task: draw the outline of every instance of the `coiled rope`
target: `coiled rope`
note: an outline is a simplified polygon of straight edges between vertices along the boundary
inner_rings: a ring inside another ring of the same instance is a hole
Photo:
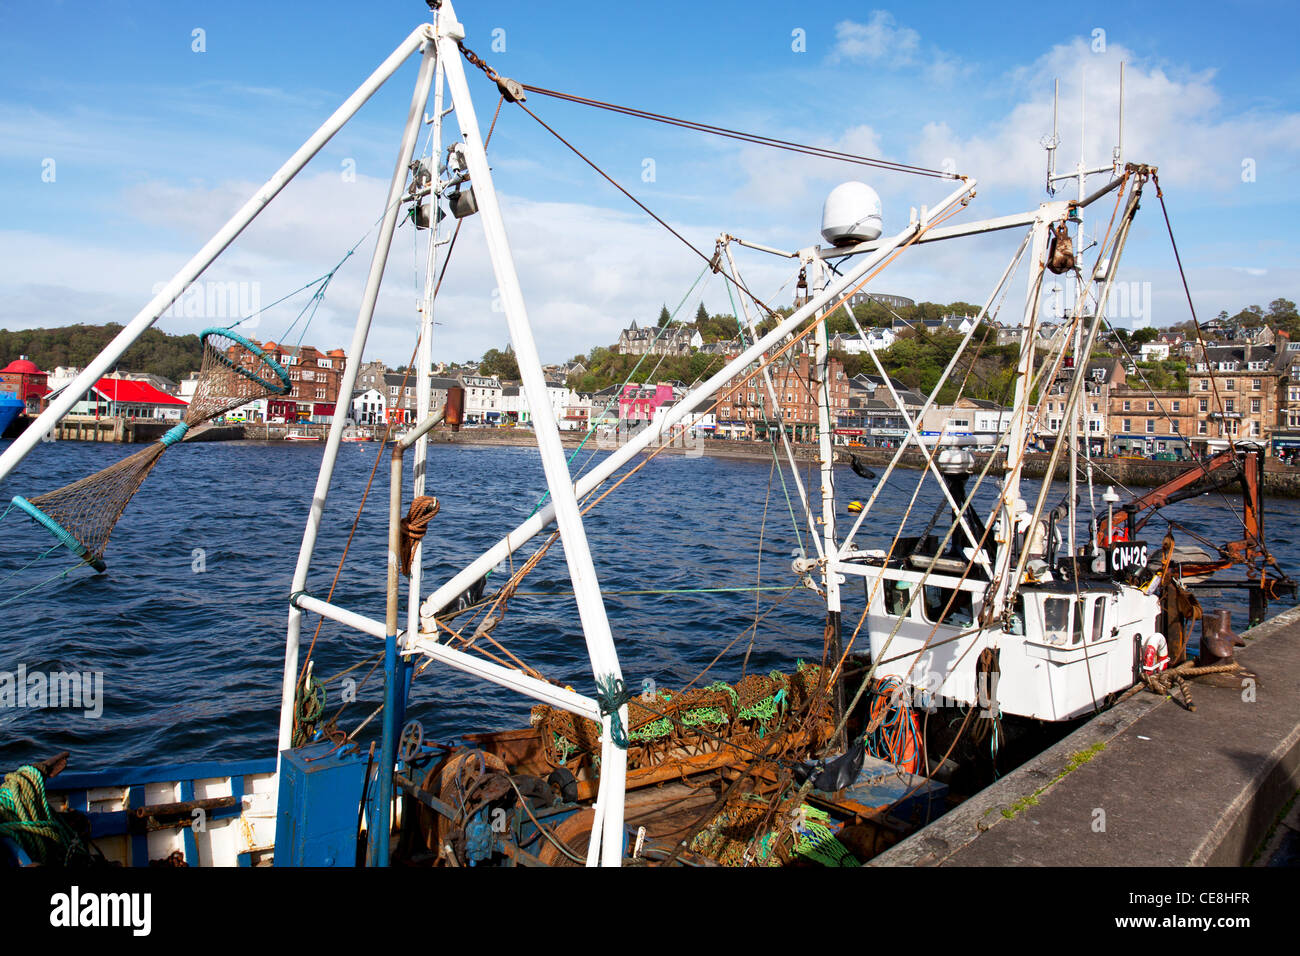
[[[414,498],[409,508],[407,516],[400,521],[400,568],[402,575],[410,577],[415,551],[424,537],[431,519],[438,513],[440,507],[437,497],[422,495]]]
[[[621,749],[626,750],[629,743],[628,735],[624,728],[619,710],[634,697],[628,690],[624,681],[611,675],[597,679],[597,700],[601,715],[611,717],[610,733],[612,742]]]
[[[89,854],[86,848],[75,832],[52,813],[46,796],[44,774],[35,766],[25,765],[6,775],[0,789],[0,836],[12,838],[34,862],[46,865],[66,865],[76,856]]]

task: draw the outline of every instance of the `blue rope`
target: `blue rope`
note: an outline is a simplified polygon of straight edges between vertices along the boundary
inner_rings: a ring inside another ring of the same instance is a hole
[[[182,423],[170,429],[159,441],[164,447],[168,447],[182,440],[189,429],[190,425]]]

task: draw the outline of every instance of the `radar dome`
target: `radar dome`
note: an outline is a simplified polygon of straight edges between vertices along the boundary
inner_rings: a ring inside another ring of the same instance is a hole
[[[831,245],[842,246],[879,238],[883,230],[882,210],[881,201],[875,190],[862,182],[851,181],[840,184],[831,191],[824,203],[821,234]]]

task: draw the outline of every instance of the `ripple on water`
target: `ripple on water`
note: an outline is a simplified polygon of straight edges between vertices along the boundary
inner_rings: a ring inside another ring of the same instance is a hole
[[[114,532],[104,576],[79,571],[16,600],[20,589],[60,569],[48,559],[7,581],[1,594],[8,626],[4,669],[101,671],[105,709],[97,720],[72,711],[0,709],[0,764],[7,766],[69,748],[77,765],[267,756],[274,749],[289,583],[322,448],[240,442],[176,447],[163,456]],[[586,525],[625,676],[634,688],[647,678],[669,688],[693,679],[728,642],[736,642],[705,679],[736,679],[747,651],[750,671],[764,672],[820,655],[823,609],[815,595],[801,589],[788,594],[791,553],[811,546],[805,522],[793,520],[770,462],[661,456],[635,475],[591,513]],[[426,541],[425,582],[444,581],[534,511],[543,482],[536,449],[434,445],[429,454],[429,487],[443,505]],[[546,675],[590,692],[591,676],[561,547],[555,546],[527,579],[495,636]],[[414,681],[410,709],[432,738],[526,724],[530,703],[461,674],[430,666]],[[381,620],[385,611],[387,470],[381,466],[335,592],[335,602]],[[312,593],[326,594],[378,447],[364,444],[342,448],[309,583]],[[129,454],[120,446],[63,442],[43,446],[8,479],[0,495],[35,494],[74,481]],[[326,678],[380,652],[380,644],[370,638],[326,623],[315,650],[315,673]],[[882,547],[910,500],[919,473],[906,470],[882,492],[859,543]],[[0,577],[50,547],[34,524],[11,513],[0,524]],[[1192,530],[1214,538],[1236,520],[1221,498],[1206,496],[1170,510]],[[1294,568],[1300,544],[1276,529],[1293,527],[1300,510],[1295,501],[1269,501],[1269,524],[1280,561]],[[383,693],[378,669],[363,682],[343,721],[351,727],[377,706]],[[842,469],[841,498],[866,500],[875,486]],[[772,590],[716,593],[627,594],[647,590],[751,587],[757,584]],[[938,491],[927,483],[913,516],[924,523],[938,502]],[[846,618],[861,613],[861,591],[846,591]],[[1236,606],[1238,627],[1245,623],[1238,595],[1226,594],[1215,606]],[[309,616],[303,638],[310,640],[317,622]],[[351,674],[361,682],[369,663]]]

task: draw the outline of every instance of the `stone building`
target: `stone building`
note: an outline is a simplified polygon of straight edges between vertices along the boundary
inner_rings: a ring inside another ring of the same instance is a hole
[[[726,385],[717,408],[716,421],[718,435],[753,440],[765,438],[778,421],[783,422],[786,431],[794,441],[813,441],[817,440],[818,418],[817,384],[812,380],[815,368],[808,355],[802,353],[788,362],[779,362],[770,368],[778,408],[772,409],[761,373],[755,374],[733,392]],[[832,428],[849,410],[849,381],[840,362],[832,357],[830,364],[830,407]]]

